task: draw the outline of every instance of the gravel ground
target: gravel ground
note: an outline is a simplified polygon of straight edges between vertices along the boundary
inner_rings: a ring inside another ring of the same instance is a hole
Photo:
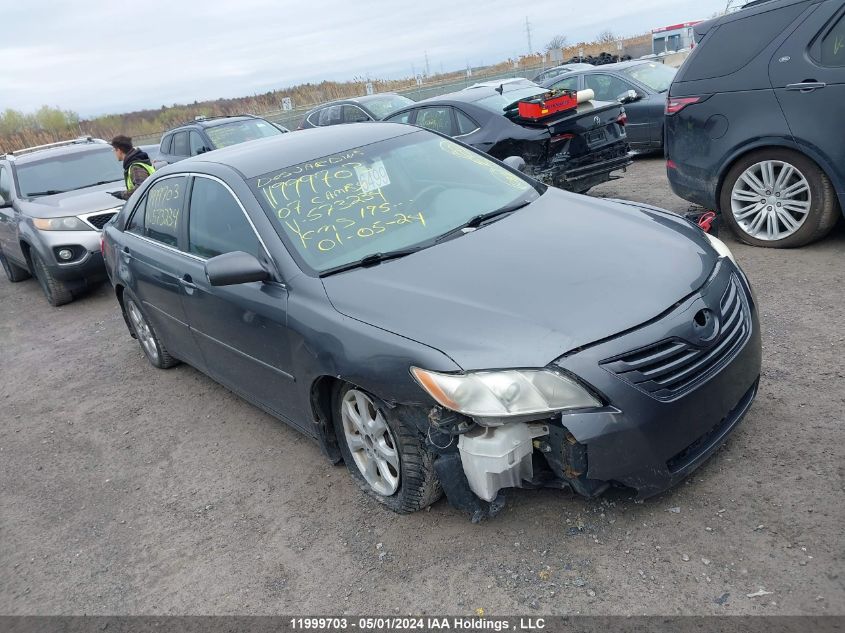
[[[845,229],[842,222],[833,236],[818,244],[793,252],[749,248],[726,238],[754,284],[761,306],[765,350],[761,391],[747,418],[716,456],[676,489],[638,505],[617,492],[591,502],[554,490],[511,492],[505,511],[495,519],[475,526],[444,501],[413,516],[396,516],[358,491],[343,467],[329,465],[315,443],[254,408],[188,366],[160,372],[149,365],[127,333],[108,286],[60,310],[48,307],[34,281],[0,287],[0,614],[119,614],[422,613],[555,614],[845,614],[845,572],[843,568],[845,372]],[[644,201],[681,212],[689,206],[669,192],[660,158],[639,159],[624,178],[595,189],[595,194]]]

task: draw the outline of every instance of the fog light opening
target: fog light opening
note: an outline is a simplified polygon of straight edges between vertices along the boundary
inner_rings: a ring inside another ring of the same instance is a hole
[[[74,255],[72,250],[66,248],[58,250],[58,256],[61,260],[68,261],[72,259]]]

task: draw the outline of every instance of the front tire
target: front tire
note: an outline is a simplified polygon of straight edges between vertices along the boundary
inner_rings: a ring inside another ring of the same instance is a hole
[[[152,365],[160,369],[167,369],[178,364],[178,360],[171,356],[166,348],[159,338],[154,329],[141,309],[138,301],[132,296],[124,295],[124,307],[128,320],[144,354]]]
[[[31,257],[32,265],[35,276],[39,283],[49,304],[56,307],[69,303],[73,300],[73,294],[64,282],[55,278],[46,266],[37,251],[31,250]]]
[[[15,283],[29,279],[31,276],[30,272],[26,269],[16,265],[7,259],[5,255],[0,250],[0,262],[7,277],[10,282]]]
[[[838,204],[831,182],[820,168],[806,156],[792,150],[773,148],[753,152],[740,159],[727,173],[720,193],[720,208],[725,221],[740,240],[754,246],[777,248],[800,247],[822,238],[834,227],[838,218]]]
[[[401,414],[389,409],[376,397],[347,383],[335,392],[333,400],[333,420],[338,443],[345,463],[352,477],[363,491],[397,513],[406,514],[425,508],[441,497],[442,491],[433,466],[433,455],[426,449],[425,439],[410,421],[403,421]]]

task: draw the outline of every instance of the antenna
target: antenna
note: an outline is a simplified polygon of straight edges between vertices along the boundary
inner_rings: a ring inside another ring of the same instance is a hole
[[[527,15],[525,21],[525,28],[527,39],[528,51],[528,55],[533,54],[533,48],[531,38],[531,26]]]

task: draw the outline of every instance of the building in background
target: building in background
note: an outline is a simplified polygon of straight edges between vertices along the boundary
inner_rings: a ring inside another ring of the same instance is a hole
[[[694,41],[693,26],[701,22],[701,20],[688,22],[652,29],[652,51],[655,55],[666,52],[672,52],[684,49],[688,49],[694,47]]]

